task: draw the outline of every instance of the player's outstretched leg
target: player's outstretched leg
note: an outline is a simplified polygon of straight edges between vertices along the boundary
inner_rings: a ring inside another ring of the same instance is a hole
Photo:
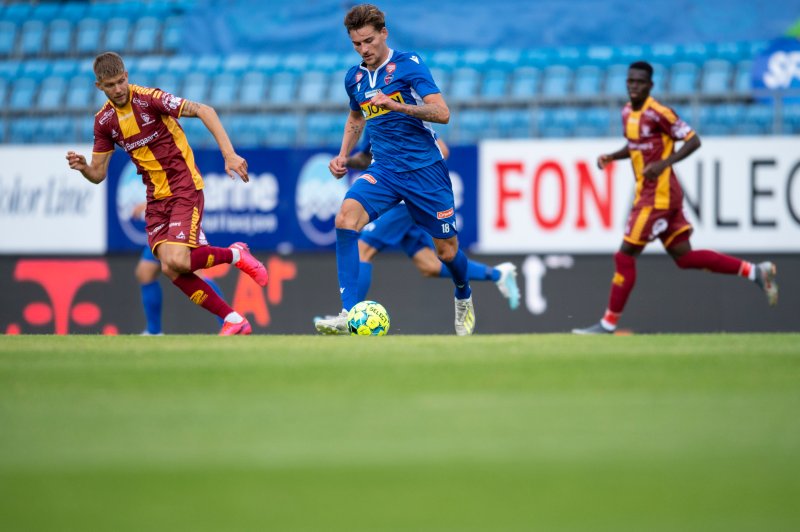
[[[268,274],[264,264],[255,258],[250,252],[248,245],[242,242],[236,242],[228,247],[234,252],[233,264],[243,272],[252,278],[255,282],[261,286],[266,286],[268,282]]]
[[[508,301],[509,305],[512,310],[518,308],[520,299],[520,292],[517,280],[517,268],[512,262],[506,262],[497,265],[493,268],[500,272],[500,277],[495,283],[499,291]]]
[[[764,292],[767,298],[769,305],[773,306],[777,305],[778,299],[778,286],[775,280],[777,273],[776,265],[771,262],[767,261],[756,264],[756,273],[754,281]]]
[[[349,334],[347,323],[348,312],[343,309],[339,315],[329,316],[322,318],[315,319],[314,324],[317,331],[322,334],[333,335],[345,335]]]

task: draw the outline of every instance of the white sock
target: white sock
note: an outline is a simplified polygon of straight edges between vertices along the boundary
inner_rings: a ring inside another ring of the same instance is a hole
[[[225,317],[224,321],[229,322],[236,324],[242,322],[244,318],[239,314],[234,311],[230,313]]]
[[[234,265],[240,261],[241,257],[241,253],[239,249],[234,247],[233,247],[229,249],[231,249],[233,257],[232,260],[232,264],[235,264]]]
[[[757,270],[758,266],[754,263],[750,263],[750,270],[748,274],[748,278],[751,282],[756,280]]]

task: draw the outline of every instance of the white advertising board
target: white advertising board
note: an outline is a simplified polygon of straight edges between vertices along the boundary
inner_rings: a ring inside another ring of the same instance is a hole
[[[14,146],[0,146],[0,254],[104,254],[107,246],[106,201],[106,184],[95,185],[86,180],[80,173],[69,168],[65,157],[68,150],[74,150],[91,158],[91,145],[18,145]]]
[[[601,253],[614,251],[619,247],[633,198],[634,180],[630,160],[621,160],[601,171],[596,165],[598,155],[615,151],[624,146],[625,139],[602,138],[573,140],[490,140],[479,144],[479,230],[477,250],[486,253],[538,253],[542,252]],[[684,210],[694,229],[692,243],[694,247],[733,251],[800,253],[800,137],[722,137],[702,139],[702,148],[674,167],[685,192]],[[660,242],[647,248],[660,249]]]

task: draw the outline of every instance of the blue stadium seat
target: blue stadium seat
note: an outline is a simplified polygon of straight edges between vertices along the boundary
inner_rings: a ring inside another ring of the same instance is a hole
[[[299,116],[295,113],[286,113],[284,114],[273,115],[272,131],[269,138],[277,145],[290,146],[298,144],[298,133],[300,128],[299,121]]]
[[[424,59],[429,68],[435,68],[447,70],[453,70],[461,64],[461,53],[455,50],[441,49],[443,50],[438,50],[431,54],[424,56]]]
[[[653,87],[652,92],[657,97],[663,97],[667,92],[666,88],[668,76],[668,68],[659,63],[652,63],[653,71]]]
[[[39,119],[26,117],[11,121],[10,126],[10,137],[9,139],[11,143],[31,143],[39,140],[39,133],[41,129]]]
[[[742,134],[751,134],[758,135],[771,133],[774,125],[774,109],[772,105],[768,104],[753,104],[745,107],[745,118],[743,122],[736,127],[736,132]]]
[[[186,134],[189,144],[194,148],[210,148],[216,146],[214,138],[205,126],[202,121],[197,118],[188,117],[180,120],[180,124]],[[224,116],[220,120],[227,120]]]
[[[235,54],[230,54],[224,57],[222,67],[222,71],[242,75],[251,70],[253,59],[253,55],[248,54],[233,53]]]
[[[494,112],[494,129],[495,133],[498,138],[527,138],[531,136],[531,113],[526,109],[500,109]]]
[[[747,54],[748,50],[741,42],[718,42],[713,45],[713,50],[711,54],[711,57],[722,60],[725,60],[731,63],[735,63],[748,58]]]
[[[586,51],[586,59],[589,64],[605,67],[611,63],[615,56],[614,48],[610,46],[596,45],[590,45]]]
[[[263,72],[257,71],[252,71],[247,73],[243,76],[241,90],[239,99],[239,103],[246,106],[254,106],[261,105],[265,101],[267,82],[267,77]]]
[[[194,62],[193,71],[200,72],[210,75],[213,75],[221,71],[223,64],[221,56],[214,54],[205,54],[196,58]]]
[[[287,55],[282,56],[281,65],[283,69],[299,73],[306,70],[310,63],[310,55],[303,53],[292,53]]]
[[[67,109],[76,110],[84,110],[93,106],[93,100],[95,97],[95,92],[99,92],[94,85],[94,77],[86,74],[77,74],[70,79],[67,91],[67,95],[65,105]]]
[[[339,113],[311,113],[306,120],[305,142],[311,145],[324,146],[337,146],[341,143],[341,139],[344,126],[345,117]]]
[[[7,80],[11,80],[17,76],[19,72],[22,63],[18,60],[0,60],[0,77]]]
[[[297,84],[297,75],[291,72],[278,72],[272,76],[268,99],[270,103],[283,105],[288,104],[294,101]]]
[[[530,67],[534,67],[541,70],[554,63],[555,55],[552,49],[535,48],[537,49],[529,49],[525,50],[522,57],[521,66]]]
[[[796,134],[800,133],[800,104],[795,103],[793,104],[786,104],[783,108],[782,134]]]
[[[615,97],[627,97],[626,81],[627,81],[628,64],[615,64],[609,66],[606,71],[605,95]]]
[[[62,117],[45,117],[41,119],[38,142],[51,143],[60,143],[72,141],[74,136],[73,132],[74,128],[74,121],[69,117]]]
[[[231,115],[226,115],[224,119],[224,124],[230,135],[232,143],[238,147],[252,147],[258,145],[257,131],[247,115],[237,114]]]
[[[733,89],[736,94],[748,94],[752,93],[752,60],[742,60],[736,66],[736,70],[734,76]]]
[[[34,98],[37,91],[38,83],[36,79],[28,77],[22,77],[15,80],[12,85],[8,107],[13,110],[24,111],[28,111],[33,108]]]
[[[658,62],[670,66],[684,59],[682,51],[676,44],[668,43],[658,43],[651,46],[649,58],[644,58],[642,59],[652,62]]]
[[[59,3],[39,2],[33,8],[30,14],[30,18],[48,22],[56,18],[60,9]]]
[[[585,49],[580,47],[572,46],[560,46],[553,51],[554,58],[553,62],[557,64],[567,66],[572,70],[585,62]]]
[[[464,51],[461,61],[461,66],[475,69],[481,71],[487,68],[490,64],[492,55],[489,50],[481,48],[475,48]]]
[[[103,44],[103,50],[114,51],[118,53],[123,54],[128,51],[130,28],[131,24],[129,19],[123,18],[112,18],[106,23]]]
[[[569,96],[571,89],[573,73],[569,67],[562,65],[553,65],[545,68],[542,85],[542,97],[550,99],[563,99]]]
[[[2,14],[3,19],[13,22],[19,25],[30,18],[33,6],[33,3],[23,2],[9,2]]]
[[[240,84],[240,77],[235,73],[224,72],[212,77],[211,90],[208,100],[208,103],[215,107],[231,106],[237,103],[237,94]]]
[[[482,109],[466,109],[458,114],[458,133],[456,138],[459,143],[474,143],[484,138],[486,132],[490,129],[491,121],[491,116],[490,112]]]
[[[86,14],[88,6],[87,3],[81,2],[73,2],[72,1],[61,4],[61,8],[56,17],[67,20],[76,25],[79,21],[83,19]]]
[[[505,70],[510,70],[520,65],[522,61],[522,50],[515,48],[496,48],[491,51],[490,67]]]
[[[160,55],[151,55],[140,58],[137,62],[137,67],[135,71],[137,76],[142,74],[152,76],[154,76],[162,71],[165,67],[165,57]]]
[[[55,75],[46,78],[42,81],[37,102],[37,107],[41,110],[53,111],[60,108],[64,99],[67,87],[67,83],[64,77]]]
[[[97,89],[94,85],[94,81],[93,79],[90,86],[92,90],[91,95],[91,106],[96,113],[100,108],[105,105],[108,100],[103,91]]]
[[[174,53],[179,51],[182,45],[183,29],[183,19],[179,16],[173,16],[166,19],[163,26],[161,46],[162,50],[166,53]]]
[[[696,64],[687,62],[682,62],[674,64],[670,71],[669,94],[677,96],[686,96],[695,94],[698,87],[699,70]]]
[[[28,20],[22,24],[19,46],[19,52],[24,55],[28,56],[37,55],[44,49],[45,33],[45,24],[40,20]]]
[[[194,66],[194,59],[192,56],[184,55],[176,55],[168,58],[165,63],[165,69],[179,76],[184,76],[192,70]]]
[[[71,59],[64,58],[55,60],[51,63],[51,67],[50,71],[52,75],[57,75],[66,78],[67,80],[77,73],[78,67],[77,63]]]
[[[536,97],[538,94],[541,75],[541,71],[537,68],[529,66],[524,66],[514,70],[512,74],[512,79],[510,89],[510,97],[514,100],[529,100]]]
[[[598,66],[590,65],[586,65],[578,68],[575,72],[574,88],[573,91],[574,95],[580,97],[595,97],[601,95],[602,71]]]
[[[733,66],[728,60],[708,60],[703,66],[703,75],[700,89],[702,94],[713,95],[721,95],[730,93],[730,84],[733,70]]]
[[[158,43],[159,36],[161,29],[161,22],[157,19],[153,17],[142,17],[135,23],[131,37],[130,49],[132,52],[144,54],[151,54],[156,52]]]
[[[347,94],[346,94],[343,81],[347,70],[340,68],[340,69],[331,73],[330,80],[323,99],[323,102],[331,104],[335,104],[340,106],[344,109],[347,109],[348,103]]]
[[[613,60],[614,63],[623,64],[627,70],[629,64],[637,61],[649,59],[652,54],[650,46],[634,44],[632,45],[624,45],[616,47]]]
[[[71,52],[72,46],[72,35],[73,25],[69,20],[63,19],[55,19],[49,23],[47,46],[49,54],[54,55],[66,55]]]
[[[328,73],[335,71],[340,68],[341,59],[340,54],[334,53],[319,53],[311,56],[309,64],[309,68]]]
[[[607,107],[594,106],[586,108],[577,109],[578,117],[573,126],[573,132],[576,137],[599,137],[608,136],[610,125],[612,118],[612,111]]]
[[[564,138],[569,136],[569,131],[564,127],[563,122],[557,115],[559,109],[553,108],[541,108],[537,114],[536,118],[538,135],[547,138]]]
[[[4,144],[9,142],[8,137],[7,129],[8,129],[7,121],[0,117],[0,144]]]
[[[448,99],[454,102],[464,102],[473,101],[477,95],[480,74],[474,67],[462,67],[457,69],[453,72],[450,86],[448,94]]]
[[[506,98],[508,91],[510,73],[504,69],[495,68],[486,72],[483,77],[480,90],[480,98],[484,100],[500,101]]]
[[[182,95],[185,99],[196,102],[205,102],[208,96],[210,81],[210,76],[203,72],[192,72],[185,76],[182,92]]]
[[[265,53],[255,55],[252,62],[252,68],[260,71],[264,73],[270,74],[276,71],[280,63],[280,58],[279,54]]]
[[[711,45],[703,43],[690,43],[681,45],[681,61],[693,63],[697,65],[702,63],[711,57],[712,57],[713,51]]]
[[[76,36],[75,49],[78,54],[83,55],[89,55],[97,53],[99,46],[103,26],[101,20],[94,18],[85,18],[78,23]]]
[[[0,77],[0,108],[5,108],[5,104],[9,90],[9,86],[10,84],[8,80],[4,78]]]
[[[51,64],[49,61],[42,59],[28,59],[30,60],[23,61],[21,67],[20,76],[25,77],[29,77],[37,80],[38,81],[50,74]]]
[[[450,87],[449,83],[450,77],[449,75],[450,71],[442,68],[435,67],[430,69],[432,77],[437,86],[445,97],[447,99],[450,93]],[[339,79],[343,79],[343,77]]]
[[[94,115],[82,114],[75,121],[75,128],[74,132],[75,136],[74,141],[80,143],[89,143],[93,141],[94,135]]]
[[[177,75],[169,70],[165,70],[156,75],[152,85],[166,92],[179,96],[184,97],[182,81],[182,77]]]
[[[4,57],[12,55],[15,47],[17,34],[17,26],[14,22],[7,20],[0,20],[0,57]]]
[[[311,70],[303,73],[300,81],[299,88],[298,101],[305,104],[316,104],[323,100],[329,85],[329,79],[327,74],[318,70]]]

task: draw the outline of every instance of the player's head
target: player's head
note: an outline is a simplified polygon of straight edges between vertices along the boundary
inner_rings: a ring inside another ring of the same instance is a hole
[[[129,94],[128,79],[128,75],[122,58],[117,54],[113,52],[105,52],[96,57],[93,64],[93,68],[96,78],[95,84],[116,106],[121,107],[128,103]]]
[[[644,102],[648,97],[653,86],[652,75],[653,77],[653,66],[644,61],[638,61],[629,65],[626,86],[631,103],[635,106]]]
[[[370,4],[362,4],[352,7],[345,17],[344,22],[355,50],[362,58],[366,66],[373,69],[379,67],[388,56],[388,46],[386,42],[388,31],[386,27],[384,14],[377,6]]]

